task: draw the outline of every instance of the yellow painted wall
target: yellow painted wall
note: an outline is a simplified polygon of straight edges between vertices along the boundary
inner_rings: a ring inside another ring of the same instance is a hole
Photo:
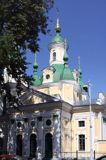
[[[49,70],[50,69],[45,69],[43,72],[43,83],[52,82],[53,80],[53,71]],[[48,79],[46,79],[46,75],[50,75],[50,78]]]
[[[90,152],[90,119],[89,115],[90,116],[89,112],[85,112],[85,111],[81,113],[79,109],[79,112],[77,113],[72,113],[72,119],[68,125],[67,124],[68,128],[66,128],[64,118],[62,121],[62,130],[61,137],[62,143],[61,141],[62,148],[61,152],[71,152],[76,153],[76,152],[79,148],[78,135],[81,134],[85,134],[86,142],[85,141],[86,145],[85,152]],[[43,88],[38,90],[49,95],[54,95],[58,94],[62,96],[64,100],[68,102],[76,100],[79,98],[77,94],[74,90],[73,85],[64,83],[61,87],[57,86],[51,86],[47,88]],[[101,121],[100,117],[95,114],[93,118],[94,118],[94,136],[95,142],[94,146],[96,151],[99,152],[105,152],[106,154],[106,144],[102,143],[97,143],[97,140],[101,140],[101,130],[100,125]],[[81,120],[85,120],[85,127],[78,127],[78,121]],[[69,136],[67,136],[68,134],[68,132],[70,132]],[[81,97],[80,98],[81,100]]]
[[[73,86],[69,84],[63,84],[62,92],[63,94],[63,99],[66,101],[73,101],[74,97],[73,96]]]
[[[90,146],[90,129],[89,125],[90,127],[89,118],[89,114],[88,112],[84,112],[82,113],[74,113],[73,116],[71,123],[72,127],[71,131],[72,135],[72,152],[76,152],[76,150],[79,150],[79,144],[78,135],[83,134],[85,134],[85,142],[87,147],[85,149],[86,152],[89,152],[90,148],[89,150]],[[79,127],[78,125],[78,121],[81,121],[79,120],[84,120],[85,122],[85,127]]]
[[[95,117],[95,138],[96,136],[97,140],[100,140],[101,139],[100,134],[100,130],[101,132],[100,127],[100,119]]]
[[[64,154],[72,152],[71,151],[71,133],[70,135],[71,131],[71,121],[67,119],[63,118],[62,119],[62,123],[61,121],[62,125],[61,123],[62,132],[61,135],[62,133],[61,139],[62,137],[61,142],[61,150]]]
[[[98,153],[102,153],[100,154],[105,153],[106,155],[106,140],[104,144],[104,142],[99,142],[97,146],[98,150]]]
[[[59,94],[60,96],[61,92],[58,86],[53,86],[55,87],[50,87],[50,91],[49,89],[50,95],[54,95]]]
[[[59,85],[50,86],[49,85],[47,89],[47,87],[43,88],[44,86],[42,88],[38,88],[38,90],[42,92],[47,94],[55,96],[53,95],[60,95],[60,97],[63,97],[61,98],[67,102],[72,103],[76,101],[78,102],[78,101],[82,99],[81,95],[77,93],[74,89],[74,88],[73,84],[63,83],[62,85],[61,83],[61,87],[59,83]],[[48,71],[49,72],[44,72],[45,75],[50,72]],[[45,79],[45,81],[44,84],[46,81]]]
[[[45,93],[45,94],[49,94],[49,88],[45,88],[47,87],[40,89],[39,90],[39,91]]]
[[[44,102],[42,100],[42,98],[36,96],[32,96],[31,100],[32,104],[36,104]]]

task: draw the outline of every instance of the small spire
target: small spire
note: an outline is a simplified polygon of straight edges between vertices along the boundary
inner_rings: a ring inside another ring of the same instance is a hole
[[[64,45],[64,54],[63,61],[64,59],[64,64],[67,64],[68,59],[67,48],[67,42],[65,38]]]
[[[78,70],[81,75],[82,73],[80,63],[80,56],[78,56]]]
[[[33,65],[34,69],[34,72],[37,71],[38,66],[37,61],[37,53],[35,53],[35,57],[34,66]]]
[[[64,60],[64,64],[67,64],[68,58],[68,56],[66,51],[65,49],[63,60]]]
[[[37,53],[35,53],[35,59],[33,67],[34,68],[34,72],[32,84],[33,86],[37,86],[41,85],[41,81],[39,77],[38,78],[38,73],[37,72],[38,66],[36,58],[37,58]]]
[[[78,66],[80,66],[80,56],[78,56]]]
[[[80,56],[78,56],[78,66],[79,78],[79,83],[81,87],[82,88],[83,88],[83,84],[84,86],[82,79],[82,72],[80,62]]]
[[[57,17],[56,28],[55,29],[57,33],[60,33],[61,32],[61,28],[60,23],[58,18]]]
[[[67,46],[67,40],[65,38],[64,43],[64,47],[66,50]]]

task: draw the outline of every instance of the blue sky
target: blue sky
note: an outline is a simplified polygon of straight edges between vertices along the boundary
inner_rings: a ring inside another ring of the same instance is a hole
[[[86,85],[89,80],[92,82],[92,98],[93,98],[97,97],[98,93],[102,91],[106,96],[106,0],[55,0],[55,3],[53,8],[49,13],[49,18],[54,22],[50,23],[49,22],[49,27],[51,30],[50,34],[46,35],[47,36],[40,35],[40,51],[37,56],[37,60],[39,65],[38,74],[41,75],[42,70],[49,65],[49,54],[48,45],[55,34],[55,30],[54,30],[57,17],[59,17],[61,25],[62,31],[61,33],[67,40],[69,47],[68,53],[69,57],[69,64],[71,69],[77,68],[78,60],[77,60],[79,55],[81,59],[81,66],[83,74],[83,81]],[[32,63],[33,64],[34,63],[34,59],[32,54],[28,54],[28,61]],[[28,70],[28,74],[33,74],[33,70],[32,65],[30,65]],[[59,13],[56,11],[59,10]]]

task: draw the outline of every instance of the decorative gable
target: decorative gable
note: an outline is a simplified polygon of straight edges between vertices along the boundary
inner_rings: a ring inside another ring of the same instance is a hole
[[[53,78],[54,68],[52,67],[47,67],[47,68],[43,70],[43,83],[46,83],[53,82]]]
[[[47,102],[56,101],[56,98],[55,98],[44,93],[40,92],[36,90],[30,89],[28,89],[20,98],[20,100],[23,105],[36,104],[43,103]]]

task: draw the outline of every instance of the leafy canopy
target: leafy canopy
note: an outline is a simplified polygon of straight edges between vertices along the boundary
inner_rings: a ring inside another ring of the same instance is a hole
[[[8,34],[13,36],[14,42],[16,45],[24,49],[28,48],[33,52],[34,52],[39,49],[38,48],[39,33],[42,32],[40,33],[46,34],[47,32],[47,22],[48,18],[47,14],[49,10],[52,6],[53,4],[53,0],[1,0],[0,3],[0,35],[6,35]]]
[[[5,68],[7,70],[7,74],[13,78],[14,78],[17,84],[17,89],[20,94],[21,90],[21,82],[24,81],[24,82],[29,81],[30,78],[26,75],[27,64],[26,60],[26,56],[25,54],[27,49],[34,53],[39,50],[39,33],[41,33],[45,34],[49,31],[47,27],[49,18],[48,17],[48,12],[53,6],[53,0],[0,0],[0,95],[4,94],[8,97],[11,96],[10,89],[9,91],[4,78],[4,72]]]

